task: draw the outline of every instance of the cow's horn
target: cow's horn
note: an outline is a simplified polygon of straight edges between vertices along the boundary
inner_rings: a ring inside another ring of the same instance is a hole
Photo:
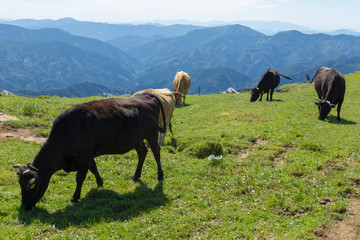
[[[22,171],[22,175],[27,175],[31,174],[31,171],[28,169],[26,170],[23,172]]]
[[[15,168],[19,168],[23,165],[17,164],[16,164],[12,167]]]
[[[318,98],[314,98],[316,99],[315,100],[320,101],[322,100]]]
[[[39,169],[38,169],[31,164],[29,163],[27,164],[28,168],[29,168],[35,171],[39,171]]]

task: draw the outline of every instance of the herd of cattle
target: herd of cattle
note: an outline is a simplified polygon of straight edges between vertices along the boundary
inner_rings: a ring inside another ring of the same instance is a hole
[[[167,129],[171,129],[171,119],[176,105],[185,103],[185,99],[191,84],[191,77],[186,72],[177,72],[174,79],[174,91],[172,92],[168,89],[150,89],[139,91],[129,98],[116,98],[94,101],[75,105],[63,112],[55,118],[49,137],[36,156],[33,163],[29,163],[25,166],[18,164],[14,166],[18,171],[22,200],[22,207],[26,210],[31,210],[46,192],[52,175],[59,170],[63,170],[67,172],[76,171],[76,189],[70,201],[75,202],[80,199],[82,185],[89,169],[94,175],[98,186],[103,186],[103,181],[98,171],[94,158],[106,154],[123,154],[135,148],[138,155],[138,164],[133,179],[138,180],[141,176],[142,167],[148,151],[144,141],[146,140],[155,158],[158,169],[158,180],[163,180],[163,173],[160,160],[160,147],[163,143]],[[332,108],[337,104],[337,120],[340,120],[340,109],[344,98],[345,88],[345,80],[341,73],[333,69],[321,67],[316,72],[312,80],[308,77],[309,82],[315,81],[314,85],[318,96],[317,103],[319,110],[319,119],[324,120]],[[267,100],[272,100],[273,91],[279,84],[281,76],[291,79],[269,68],[263,75],[257,86],[251,92],[251,102],[255,101],[260,97],[261,102],[263,93],[267,93]]]

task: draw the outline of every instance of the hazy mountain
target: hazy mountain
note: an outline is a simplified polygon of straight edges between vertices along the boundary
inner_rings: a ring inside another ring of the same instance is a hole
[[[163,37],[171,37],[183,35],[195,29],[199,29],[204,27],[199,26],[175,24],[170,26],[165,26],[158,24],[113,24],[97,22],[78,21],[71,18],[62,18],[57,20],[49,20],[51,19],[42,20],[24,19],[8,21],[3,21],[3,23],[15,25],[31,29],[54,28],[61,29],[75,35],[98,39],[104,41],[108,41],[123,36],[129,35],[146,37],[159,35]]]
[[[273,68],[299,82],[304,81],[306,72],[310,75],[319,67],[323,65],[336,68],[345,74],[359,69],[360,49],[360,37],[347,35],[305,34],[298,31],[287,31],[268,36],[250,28],[239,25],[231,25],[216,27],[203,27],[175,37],[164,37],[155,33],[131,34],[109,41],[113,46],[99,40],[82,37],[78,37],[58,29],[47,29],[31,30],[9,25],[0,25],[0,88],[11,90],[27,89],[36,91],[62,88],[85,82],[93,82],[109,88],[118,88],[130,93],[147,88],[160,88],[167,87],[172,89],[172,81],[177,71],[185,71],[189,73],[193,80],[190,92],[197,93],[200,86],[200,93],[217,93],[230,87],[238,89],[256,86],[261,76],[266,69]],[[71,94],[75,93],[81,96],[86,96],[86,91],[98,94],[94,89],[104,92],[109,90],[98,87],[84,87],[74,85],[82,91],[71,90]],[[281,84],[290,82],[282,78]],[[67,90],[61,89],[61,92],[70,92]],[[181,26],[173,26],[174,29]],[[118,49],[126,50],[126,53]],[[140,29],[136,27],[135,32]]]
[[[172,58],[173,57],[184,52],[191,57],[195,57],[197,56],[192,56],[191,51],[204,51],[205,48],[210,47],[215,47],[216,53],[220,52],[224,52],[224,50],[230,50],[230,51],[242,49],[252,45],[254,41],[264,38],[264,34],[257,32],[249,28],[239,25],[231,25],[231,26],[208,28],[199,30],[195,30],[183,36],[155,41],[129,50],[127,53],[146,64],[150,64]]]
[[[112,45],[125,52],[131,50],[129,49],[135,48],[139,46],[144,45],[148,43],[162,39],[164,37],[160,35],[147,36],[129,35],[125,35],[127,36],[122,36],[108,41],[106,42]]]
[[[199,68],[188,71],[185,69],[189,74],[192,80],[191,88],[189,90],[189,94],[198,94],[200,89],[200,93],[203,94],[217,93],[230,87],[237,89],[241,89],[250,87],[256,85],[251,77],[241,73],[229,68],[223,67],[211,67],[209,68]],[[148,71],[140,77],[138,79],[139,85],[135,87],[134,92],[142,89],[153,88],[165,88],[173,89],[173,80],[177,71],[181,71],[181,69],[173,69],[169,70],[166,66],[160,66],[156,68],[151,68],[152,72]],[[167,76],[162,78],[161,76]]]
[[[360,36],[360,32],[354,31],[356,30],[346,29],[340,29],[335,31],[329,32],[325,32],[326,34],[333,35],[339,35],[343,34],[347,35]]]
[[[121,67],[126,69],[129,71],[135,71],[139,67],[140,63],[133,58],[123,52],[117,48],[111,45],[96,39],[75,36],[64,31],[57,29],[47,29],[31,30],[11,25],[0,24],[0,39],[7,40],[11,40],[28,42],[39,41],[53,41],[65,43],[85,50],[94,52],[101,55],[112,58],[117,61],[122,65]]]
[[[1,47],[0,50],[0,88],[11,90],[18,90],[23,89],[38,90],[56,88],[62,88],[72,84],[87,81],[95,82],[109,86],[115,86],[127,88],[131,88],[133,84],[131,73],[121,67],[119,63],[113,59],[99,54],[81,49],[68,44],[50,41],[18,42],[0,40]]]
[[[78,97],[99,96],[103,96],[105,97],[113,95],[121,95],[127,93],[125,90],[118,88],[110,88],[96,83],[90,82],[83,82],[81,83],[74,84],[65,88],[55,89],[51,89],[38,91],[28,90],[20,90],[15,92],[15,94],[25,96],[36,97],[42,95],[54,96],[65,97]]]
[[[229,68],[223,67],[213,67],[215,68],[210,68],[196,69],[190,72],[190,75],[192,79],[192,83],[191,88],[189,91],[190,94],[198,94],[200,89],[201,94],[219,93],[227,88],[231,87],[237,90],[252,87],[257,84],[250,77],[246,75]]]
[[[317,62],[306,64],[296,64],[285,69],[282,73],[293,77],[299,81],[306,81],[306,73],[312,78],[319,67],[325,66],[336,69],[344,74],[345,74],[360,70],[360,56],[353,57],[349,57],[344,55],[339,55],[341,56],[336,56],[331,58],[322,60]],[[291,81],[285,80],[285,83],[291,83]]]
[[[296,31],[281,32],[273,36],[267,36],[248,28],[238,25],[219,27],[195,30],[181,37],[167,39],[163,39],[131,49],[127,53],[134,56],[146,66],[145,72],[154,72],[156,68],[167,69],[173,72],[175,69],[190,71],[197,68],[222,66],[230,68],[256,79],[261,78],[262,72],[271,67],[278,70],[285,69],[296,64],[310,64],[342,55],[350,57],[360,56],[360,37],[344,35],[333,36],[322,34],[306,34]]]

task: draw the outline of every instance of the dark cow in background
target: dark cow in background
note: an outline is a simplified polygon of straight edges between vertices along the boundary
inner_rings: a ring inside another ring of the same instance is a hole
[[[267,102],[269,99],[269,90],[270,92],[270,101],[272,100],[272,96],[275,88],[279,85],[280,81],[280,76],[287,78],[285,79],[293,80],[291,78],[278,73],[276,70],[272,69],[267,69],[263,74],[260,81],[257,86],[253,90],[252,89],[250,102],[252,102],[256,101],[259,97],[260,95],[260,100],[258,101],[262,101],[262,99],[263,93],[267,93]]]
[[[344,99],[345,91],[345,79],[343,75],[337,70],[325,67],[320,67],[316,72],[312,80],[310,81],[308,74],[307,77],[309,82],[310,82],[314,81],[314,85],[318,96],[318,102],[315,102],[316,105],[318,105],[319,113],[318,120],[324,120],[327,116],[331,110],[333,108],[337,105],[337,120],[340,121],[340,112],[342,104]]]
[[[158,132],[166,132],[166,123],[164,110],[160,100],[152,94],[145,93],[128,98],[116,98],[96,101],[75,105],[62,113],[55,119],[47,141],[36,156],[32,164],[24,166],[18,164],[13,167],[20,169],[18,173],[22,197],[22,207],[28,210],[32,209],[45,193],[52,175],[63,168],[66,172],[77,171],[76,179],[77,185],[71,201],[75,202],[80,199],[82,185],[89,169],[95,175],[98,186],[102,187],[103,181],[99,174],[94,158],[104,154],[123,154],[135,148],[138,155],[138,165],[133,179],[138,180],[141,176],[142,167],[148,151],[144,143],[145,138],[151,148],[157,163],[159,180],[164,179],[160,161],[160,148],[158,142]],[[164,129],[159,126],[158,119],[160,111],[162,112]]]

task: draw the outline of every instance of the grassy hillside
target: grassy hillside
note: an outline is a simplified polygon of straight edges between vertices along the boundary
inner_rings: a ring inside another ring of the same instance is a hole
[[[274,93],[274,102],[250,102],[250,94],[188,96],[186,105],[175,109],[172,123],[174,136],[168,135],[161,152],[165,178],[163,182],[157,182],[156,164],[150,151],[144,165],[141,183],[133,183],[131,178],[135,171],[137,158],[135,150],[123,155],[100,156],[96,159],[100,174],[104,180],[104,187],[97,190],[94,176],[89,173],[83,186],[82,199],[78,204],[70,204],[69,201],[75,188],[75,174],[61,171],[54,175],[46,193],[33,211],[25,212],[20,209],[20,188],[17,182],[16,172],[12,167],[15,163],[25,164],[32,161],[41,146],[19,140],[5,139],[0,140],[0,221],[1,229],[0,238],[35,239],[53,238],[58,239],[110,239],[114,238],[137,239],[177,239],[181,238],[222,239],[244,238],[251,239],[316,239],[316,232],[323,227],[345,218],[349,215],[348,198],[358,196],[360,177],[360,134],[359,130],[360,110],[357,106],[360,101],[360,73],[346,75],[347,90],[342,110],[342,122],[336,122],[336,111],[332,110],[327,121],[317,121],[317,108],[313,103],[316,95],[312,84],[296,84]],[[79,102],[89,101],[96,98],[77,99],[41,98],[31,99],[13,96],[0,96],[0,111],[21,118],[19,122],[5,122],[0,126],[31,127],[38,134],[47,134],[52,120],[61,110]],[[207,159],[210,154],[222,155],[222,159]]]

